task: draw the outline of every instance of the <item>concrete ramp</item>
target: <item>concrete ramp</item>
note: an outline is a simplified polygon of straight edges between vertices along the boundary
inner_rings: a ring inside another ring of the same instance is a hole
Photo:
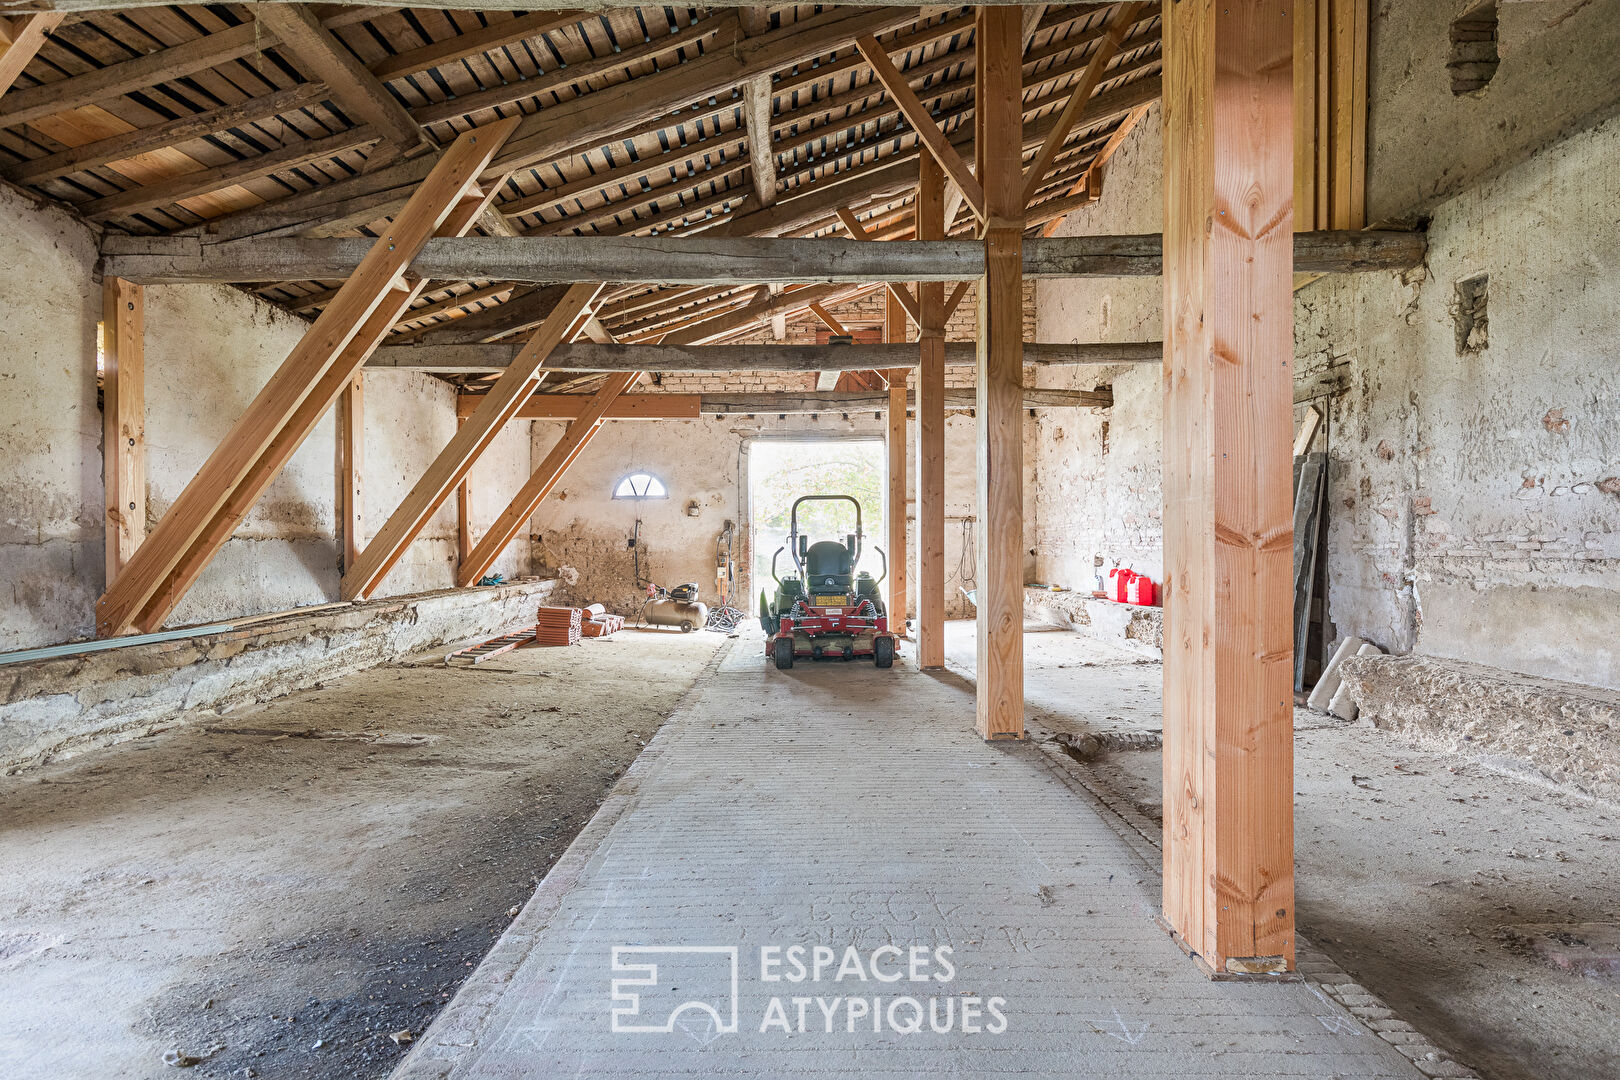
[[[802,664],[778,673],[743,640],[702,680],[395,1075],[398,1080],[541,1077],[1246,1077],[1421,1077],[1406,1058],[1305,982],[1219,983],[1207,981],[1156,924],[1158,872],[1035,746],[985,743],[974,735],[972,689],[958,677],[856,664]]]

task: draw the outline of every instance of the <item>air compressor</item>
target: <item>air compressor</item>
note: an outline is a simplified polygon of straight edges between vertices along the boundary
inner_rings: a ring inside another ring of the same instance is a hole
[[[648,599],[643,603],[642,616],[644,624],[655,626],[678,626],[683,634],[705,627],[708,617],[708,606],[697,599],[699,592],[699,584],[693,582],[667,589],[649,582],[647,586]]]

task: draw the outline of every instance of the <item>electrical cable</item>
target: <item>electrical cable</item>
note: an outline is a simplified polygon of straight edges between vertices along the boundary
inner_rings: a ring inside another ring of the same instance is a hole
[[[961,540],[957,575],[961,587],[970,591],[976,589],[976,577],[975,520],[964,516],[961,520]]]

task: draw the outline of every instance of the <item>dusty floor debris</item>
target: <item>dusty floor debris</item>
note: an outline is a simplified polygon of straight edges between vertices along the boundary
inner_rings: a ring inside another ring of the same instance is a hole
[[[0,780],[0,1015],[0,1052],[9,1080],[22,1077],[149,1077],[169,1072],[166,1056],[193,1077],[375,1078],[385,1076],[490,945],[723,641],[718,635],[628,631],[572,649],[520,649],[474,671],[429,664],[372,669],[243,713],[217,729],[182,728]]]

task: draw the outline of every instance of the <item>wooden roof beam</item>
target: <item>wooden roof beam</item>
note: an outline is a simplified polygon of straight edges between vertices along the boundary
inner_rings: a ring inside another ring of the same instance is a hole
[[[422,145],[434,146],[405,108],[369,70],[322,23],[307,5],[277,2],[258,7],[257,20],[277,36],[283,47],[307,73],[326,83],[334,99],[349,113],[359,118],[392,143],[397,153],[409,155]]]
[[[592,423],[606,419],[689,419],[701,415],[838,413],[843,412],[885,412],[890,404],[890,393],[826,390],[792,392],[675,394],[671,393],[613,394],[614,399],[596,413],[600,395],[544,393],[532,395],[513,416],[517,419],[567,419]],[[1111,408],[1114,400],[1110,390],[1028,389],[1023,390],[1022,408]],[[943,402],[947,409],[965,410],[975,408],[975,390],[971,388],[946,388]],[[472,416],[488,395],[462,394],[457,396],[457,416]],[[916,404],[915,392],[906,395],[908,409]],[[531,515],[537,507],[526,502],[522,507]],[[633,372],[617,376],[617,382],[624,382]]]
[[[822,371],[889,370],[917,366],[919,353],[914,343],[833,345],[749,345],[601,344],[579,342],[559,344],[542,366],[545,370],[564,372],[644,371],[721,374],[748,371],[809,373]],[[496,374],[508,367],[521,346],[513,342],[453,345],[382,345],[366,363],[369,370],[411,371],[434,374]],[[1063,366],[1162,363],[1163,345],[1157,341],[1136,343],[1025,343],[1024,363]],[[975,342],[951,342],[945,346],[945,364],[970,368],[975,362]],[[812,301],[808,308],[827,313],[823,321],[838,334],[849,332],[821,303]]]
[[[872,36],[857,38],[857,46],[872,68],[876,77],[914,130],[924,146],[959,189],[981,219],[985,212],[983,189],[959,154],[912,89],[904,76],[895,66],[882,46]]]
[[[280,43],[275,34],[251,21],[103,68],[11,93],[0,105],[0,127],[12,127],[188,76],[261,51]],[[326,6],[318,9],[320,24],[329,30],[356,24],[377,16],[381,8]]]
[[[711,96],[728,96],[740,83],[820,56],[861,35],[884,33],[916,20],[915,8],[888,7],[871,9],[836,8],[748,40],[732,16],[732,29],[716,34],[714,46],[702,55],[654,73],[592,91],[523,117],[519,130],[487,172],[493,176],[555,158],[576,146],[605,143],[625,128]],[[385,216],[426,173],[425,163],[409,162],[388,169],[385,183],[375,173],[351,178],[248,212],[210,221],[206,231],[219,236],[242,236],[304,231],[338,219],[362,223]]]
[[[658,282],[675,284],[838,283],[900,281],[960,281],[982,274],[983,246],[968,240],[869,244],[835,239],[696,237],[464,237],[428,239],[409,266],[414,273],[436,279],[548,283],[561,281]],[[203,244],[193,237],[139,237],[108,235],[104,240],[105,272],[143,284],[271,281],[346,277],[358,266],[375,241],[369,238],[287,238]],[[1161,270],[1161,237],[1146,235],[1034,238],[1025,248],[1024,275],[1035,278],[1156,276]],[[1332,273],[1409,269],[1422,261],[1426,241],[1422,232],[1342,231],[1297,234],[1295,261],[1300,272]]]

